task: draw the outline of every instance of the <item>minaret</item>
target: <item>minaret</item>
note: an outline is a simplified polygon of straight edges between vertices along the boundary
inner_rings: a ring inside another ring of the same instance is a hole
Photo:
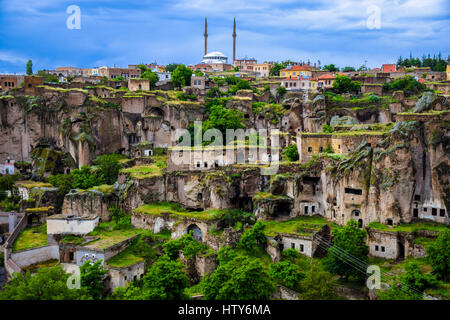
[[[234,65],[236,57],[236,22],[234,17],[233,32],[232,36],[233,38],[233,63],[232,61],[233,65]]]
[[[205,25],[204,40],[204,55],[208,54],[207,53],[207,39],[208,35],[207,30],[207,19],[205,16]]]

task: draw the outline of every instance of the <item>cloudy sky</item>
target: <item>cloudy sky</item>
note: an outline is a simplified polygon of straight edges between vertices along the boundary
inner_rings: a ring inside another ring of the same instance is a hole
[[[341,67],[348,66],[360,67],[366,60],[369,67],[378,67],[383,63],[394,63],[400,55],[407,56],[412,52],[414,56],[431,53],[450,54],[450,1],[446,0],[208,0],[139,0],[133,1],[81,0],[1,0],[0,5],[0,73],[24,73],[27,59],[32,59],[35,71],[39,69],[52,69],[58,66],[92,67],[97,66],[126,66],[131,64],[156,62],[160,64],[175,62],[189,64],[199,63],[203,54],[203,33],[204,17],[208,16],[208,50],[221,51],[231,58],[232,52],[232,32],[233,16],[237,21],[237,57],[254,57],[260,61],[279,61],[286,59],[316,62],[320,60],[322,65],[332,63]],[[70,5],[77,5],[81,11],[81,29],[68,29],[66,22],[70,15],[66,11]],[[379,13],[379,28],[375,28],[377,24],[377,13]]]

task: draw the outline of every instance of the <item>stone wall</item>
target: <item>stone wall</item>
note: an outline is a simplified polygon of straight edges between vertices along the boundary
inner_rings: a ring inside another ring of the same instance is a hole
[[[73,217],[69,218],[68,216],[60,215],[54,215],[47,218],[47,234],[52,235],[60,234],[63,235],[85,235],[93,231],[98,224],[99,218],[94,215],[82,217]]]
[[[107,287],[112,292],[118,287],[126,287],[130,282],[142,279],[144,275],[145,271],[145,261],[141,261],[127,267],[119,268],[115,267],[107,266],[108,272],[110,278]]]
[[[11,258],[21,269],[34,264],[43,262],[54,259],[59,260],[59,245],[49,245],[51,246],[46,246],[34,248],[29,249],[11,253]]]

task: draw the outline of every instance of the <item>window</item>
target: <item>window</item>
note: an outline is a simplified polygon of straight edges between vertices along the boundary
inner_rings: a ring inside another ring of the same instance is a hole
[[[320,147],[319,150],[320,153],[323,152],[323,147]]]
[[[381,251],[384,252],[385,252],[385,247],[383,246],[381,246]]]
[[[433,216],[437,216],[437,208],[432,208],[432,214]]]
[[[349,194],[362,195],[362,189],[355,189],[349,188],[345,188],[345,193]]]
[[[199,193],[197,197],[198,201],[202,201],[203,199],[202,193]]]
[[[379,246],[377,245],[375,245],[375,251],[379,251]]]
[[[445,209],[440,209],[440,216],[443,217],[445,216]]]
[[[303,252],[304,250],[304,245],[302,244],[301,243],[299,249],[300,247],[300,252]]]
[[[198,161],[196,166],[199,168],[201,166],[200,161],[199,163]]]
[[[415,195],[414,197],[414,201],[420,201],[421,197],[420,195]]]
[[[315,206],[312,206],[311,209],[312,213],[316,212],[315,211]]]
[[[413,217],[418,217],[418,208],[414,208],[413,211]]]
[[[309,208],[310,207],[306,206],[304,208],[304,213],[306,216],[309,212]]]
[[[207,168],[208,166],[207,162],[204,162],[204,167]]]
[[[295,249],[295,243],[291,243],[291,248],[294,249]]]
[[[308,147],[308,152],[312,152],[312,147]]]
[[[427,208],[425,206],[423,209],[424,212],[427,212]]]
[[[388,225],[392,226],[393,224],[393,220],[391,219],[387,219],[387,225]]]

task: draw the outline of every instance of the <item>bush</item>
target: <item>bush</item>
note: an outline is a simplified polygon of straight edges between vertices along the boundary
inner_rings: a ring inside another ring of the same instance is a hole
[[[283,150],[282,155],[283,153],[283,159],[284,157],[286,158],[290,161],[298,161],[299,159],[299,155],[298,151],[297,146],[296,144],[291,144]]]
[[[285,286],[290,288],[294,290],[299,290],[301,280],[305,277],[305,274],[301,272],[298,266],[288,261],[281,261],[275,264],[271,264],[269,268],[269,273],[273,279]]]
[[[343,75],[336,75],[333,85],[333,88],[336,92],[341,93],[355,92],[359,92],[361,88],[361,83],[357,81],[352,81],[350,77]]]
[[[329,133],[333,133],[334,131],[334,129],[331,125],[325,124],[322,127],[322,132]]]
[[[265,237],[263,230],[264,232],[265,225],[260,221],[259,221],[255,223],[254,227],[245,231],[240,240],[238,244],[238,248],[239,247],[246,250],[250,252],[256,250],[261,246],[266,244],[266,235]]]

